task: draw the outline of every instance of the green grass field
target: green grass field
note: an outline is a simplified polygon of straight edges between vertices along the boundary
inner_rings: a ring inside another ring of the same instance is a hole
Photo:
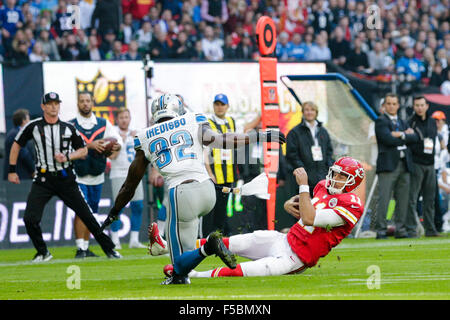
[[[382,240],[366,239],[346,239],[326,257],[320,260],[318,265],[298,275],[248,278],[225,278],[191,279],[191,284],[184,286],[163,286],[159,283],[165,279],[161,268],[170,261],[168,256],[152,257],[146,254],[146,249],[125,249],[120,250],[124,258],[120,260],[110,260],[104,257],[99,247],[92,247],[95,253],[102,254],[102,258],[91,258],[80,261],[73,259],[75,251],[74,247],[49,248],[54,258],[50,262],[33,265],[30,261],[34,254],[34,249],[0,250],[0,299],[120,299],[211,300],[220,299],[235,300],[342,299],[400,299],[441,300],[450,298],[450,235],[439,238],[399,239]],[[70,289],[71,279],[70,266],[78,266],[80,271],[80,288]],[[196,270],[205,270],[222,265],[218,258],[208,257]],[[379,270],[379,288],[373,280],[376,275],[372,270]]]

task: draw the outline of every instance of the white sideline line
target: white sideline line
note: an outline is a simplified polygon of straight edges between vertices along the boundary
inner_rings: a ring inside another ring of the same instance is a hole
[[[450,239],[422,240],[403,240],[397,239],[393,241],[385,240],[377,240],[380,242],[374,243],[373,242],[367,243],[342,243],[338,245],[335,249],[343,249],[364,248],[387,247],[402,247],[411,245],[414,246],[433,244],[450,244]]]
[[[47,262],[42,262],[34,263],[30,260],[24,261],[20,261],[8,263],[0,263],[0,267],[6,267],[26,265],[46,265],[53,264],[76,263],[85,263],[99,261],[111,261],[116,259],[111,259],[104,257],[100,257],[96,258],[91,258],[77,259],[73,258],[69,259],[53,259]],[[144,256],[138,255],[122,256],[122,259],[117,259],[117,261],[126,260],[134,260],[153,259],[164,256],[155,257],[148,255]]]

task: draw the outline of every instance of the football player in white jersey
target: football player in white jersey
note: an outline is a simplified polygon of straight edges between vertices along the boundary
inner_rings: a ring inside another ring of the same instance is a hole
[[[117,128],[123,141],[123,146],[119,151],[115,152],[110,156],[111,166],[110,176],[112,188],[113,199],[115,199],[120,189],[126,178],[129,167],[135,156],[134,143],[134,138],[136,131],[129,128],[131,117],[129,109],[122,108],[117,111]],[[141,227],[144,195],[142,180],[137,187],[134,197],[130,200],[131,218],[131,228],[129,246],[131,248],[145,248],[146,246],[139,242],[139,231]],[[116,246],[115,249],[121,249],[121,246],[118,232],[121,226],[121,221],[118,219],[111,224],[111,239]]]
[[[236,267],[236,259],[223,244],[221,234],[217,232],[210,233],[207,242],[200,248],[194,251],[197,237],[199,217],[208,214],[215,205],[215,187],[206,170],[203,161],[203,146],[210,146],[216,148],[234,148],[253,142],[263,141],[285,143],[285,136],[277,131],[253,132],[246,134],[229,133],[221,134],[213,131],[204,115],[192,113],[186,113],[179,98],[172,94],[164,94],[152,103],[152,114],[154,125],[139,132],[134,139],[136,155],[130,166],[127,177],[116,198],[114,205],[102,226],[104,228],[117,218],[120,211],[132,198],[136,188],[143,176],[149,163],[158,169],[163,176],[169,188],[169,204],[166,227],[166,233],[171,260],[174,267],[173,275],[161,284],[185,284],[190,283],[188,273],[206,256],[214,254],[220,257],[225,264],[231,268]]]

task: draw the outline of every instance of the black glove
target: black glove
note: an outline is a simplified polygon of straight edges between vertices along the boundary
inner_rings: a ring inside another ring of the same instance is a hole
[[[110,211],[110,212],[105,220],[101,226],[100,229],[102,231],[107,227],[113,223],[114,221],[119,219],[119,211],[116,211],[113,207]]]
[[[281,144],[284,144],[286,141],[286,139],[284,135],[281,131],[271,130],[267,130],[269,131],[261,132],[258,135],[258,142],[277,142]]]

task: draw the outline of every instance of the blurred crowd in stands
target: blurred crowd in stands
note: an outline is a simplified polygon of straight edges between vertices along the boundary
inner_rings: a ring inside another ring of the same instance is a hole
[[[4,0],[0,11],[1,37],[0,54],[2,60],[15,64],[53,60],[71,61],[76,60],[139,60],[149,53],[152,60],[175,59],[202,61],[256,60],[259,56],[255,39],[255,28],[258,18],[263,15],[269,16],[276,22],[278,37],[276,56],[281,61],[331,61],[344,69],[366,75],[401,74],[408,80],[415,80],[434,86],[440,86],[448,94],[450,65],[450,0],[389,0],[371,1],[349,0],[121,0]]]

